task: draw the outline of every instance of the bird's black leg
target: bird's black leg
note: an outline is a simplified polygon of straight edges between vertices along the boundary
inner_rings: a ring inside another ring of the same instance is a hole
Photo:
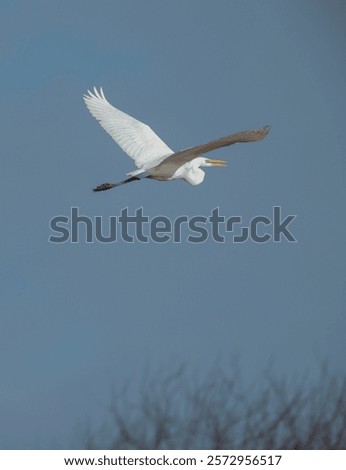
[[[104,183],[100,185],[93,189],[94,192],[104,191],[121,185],[129,183],[133,181],[140,180],[141,178],[134,176],[118,183],[112,184],[114,183]]]

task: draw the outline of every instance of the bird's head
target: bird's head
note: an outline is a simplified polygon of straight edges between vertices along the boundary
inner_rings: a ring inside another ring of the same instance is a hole
[[[197,157],[190,162],[183,165],[182,169],[183,169],[181,177],[185,179],[188,182],[193,185],[197,185],[203,182],[205,176],[205,172],[199,167],[205,167],[216,166],[223,167],[227,166],[227,162],[223,160],[218,160],[207,158],[201,157]]]
[[[193,160],[192,161],[191,163],[194,168],[205,167],[217,166],[220,167],[226,167],[227,165],[227,161],[215,159],[206,158],[202,157],[198,157]]]

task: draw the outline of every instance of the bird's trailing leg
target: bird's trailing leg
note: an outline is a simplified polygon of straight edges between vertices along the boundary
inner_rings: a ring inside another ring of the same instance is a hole
[[[100,185],[93,189],[94,192],[96,192],[108,190],[121,185],[129,183],[133,181],[140,180],[141,178],[135,176],[127,179],[118,183],[112,184],[114,183],[104,183]]]

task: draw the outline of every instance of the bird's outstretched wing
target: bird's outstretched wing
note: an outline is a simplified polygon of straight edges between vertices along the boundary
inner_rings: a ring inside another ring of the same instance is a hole
[[[261,140],[266,137],[270,130],[270,126],[262,127],[264,128],[243,131],[232,134],[198,146],[185,149],[177,152],[167,158],[170,164],[174,165],[178,168],[184,164],[204,154],[219,148],[228,146],[233,144],[251,142]],[[165,166],[166,160],[164,160],[160,163]]]
[[[93,93],[88,90],[88,93],[83,96],[86,105],[90,112],[97,120],[106,131],[110,135],[126,154],[132,158],[139,169],[144,171],[157,165],[165,158],[174,153],[157,135],[149,126],[135,119],[129,115],[113,107],[107,100],[101,87],[99,92],[95,87]],[[140,171],[135,171],[130,174],[135,174],[140,173]]]

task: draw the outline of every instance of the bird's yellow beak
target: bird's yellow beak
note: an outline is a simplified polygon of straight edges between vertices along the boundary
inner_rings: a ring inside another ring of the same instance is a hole
[[[227,161],[215,159],[207,159],[206,161],[207,163],[213,165],[211,166],[226,167],[227,165]]]

